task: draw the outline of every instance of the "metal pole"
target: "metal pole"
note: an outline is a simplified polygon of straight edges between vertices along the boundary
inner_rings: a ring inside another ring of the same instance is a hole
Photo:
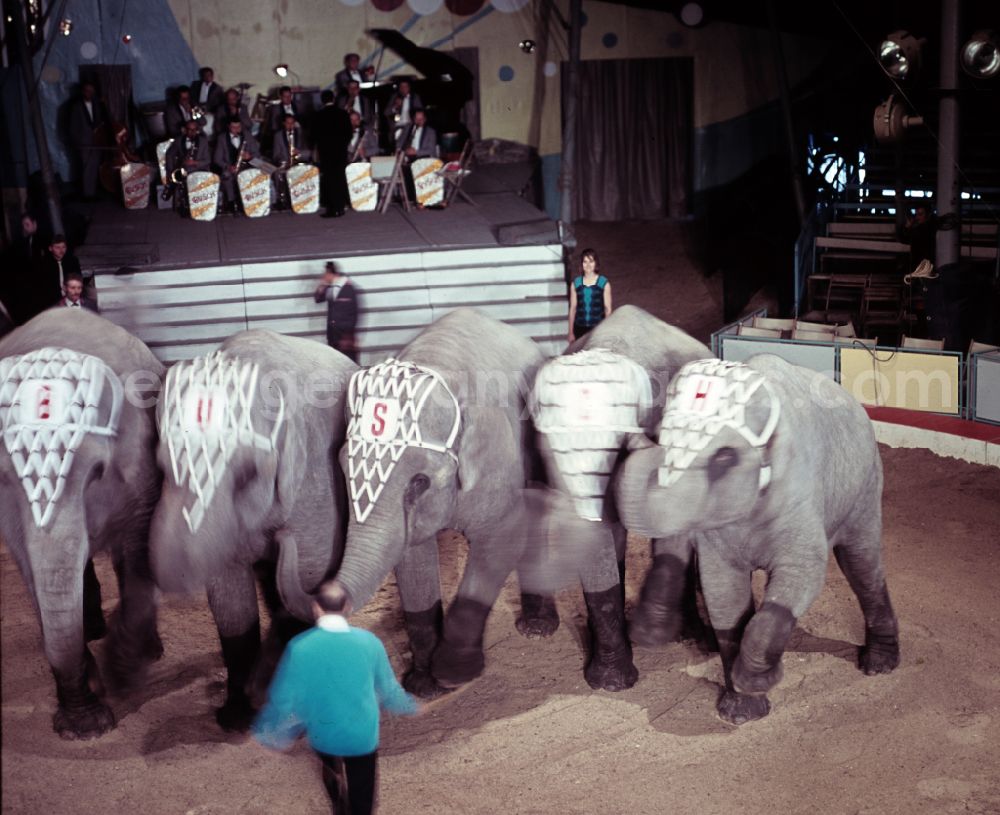
[[[804,226],[806,217],[806,204],[791,107],[790,93],[780,34],[777,25],[777,16],[774,0],[768,0],[766,5],[772,42],[772,50],[785,132],[786,145],[791,173],[793,190],[799,222],[800,229]]]
[[[936,203],[939,224],[944,224],[936,233],[936,261],[939,268],[957,264],[959,260],[960,224],[960,190],[957,170],[960,150],[960,114],[957,94],[959,82],[960,15],[960,0],[942,0],[940,68],[939,138]]]
[[[22,13],[23,4],[9,1],[5,2],[6,14],[11,20],[11,40],[17,51],[20,64],[22,80],[26,93],[49,215],[52,233],[59,234],[64,232],[61,214],[59,195],[47,142],[43,117],[37,94],[35,92],[35,76]]]
[[[569,57],[567,72],[567,97],[564,101],[563,143],[560,180],[561,204],[560,224],[563,246],[570,249],[577,245],[572,225],[574,219],[573,204],[575,182],[574,171],[576,144],[577,113],[579,90],[579,74],[582,10],[582,0],[570,0]]]

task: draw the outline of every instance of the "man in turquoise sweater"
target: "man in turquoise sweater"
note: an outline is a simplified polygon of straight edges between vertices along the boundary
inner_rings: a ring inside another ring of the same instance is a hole
[[[376,789],[380,707],[397,714],[418,714],[420,705],[398,684],[381,641],[373,633],[349,626],[343,613],[346,599],[341,593],[322,587],[313,600],[316,626],[291,640],[280,661],[269,691],[269,698],[253,727],[254,736],[266,747],[288,749],[303,732],[323,763],[323,780],[336,812],[343,795],[340,782],[345,770],[351,815],[369,815],[372,811]]]

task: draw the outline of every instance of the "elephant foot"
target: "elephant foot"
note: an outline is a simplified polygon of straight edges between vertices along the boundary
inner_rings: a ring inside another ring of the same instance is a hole
[[[889,673],[898,666],[900,659],[899,639],[895,634],[879,635],[869,631],[866,635],[866,642],[859,655],[859,666],[866,675],[871,675]]]
[[[638,608],[629,625],[629,637],[634,644],[645,647],[653,647],[665,645],[679,640],[682,635],[682,626],[678,615],[669,612],[665,607],[644,603]]]
[[[162,657],[164,652],[162,640],[156,630],[142,635],[112,627],[110,637],[108,671],[112,687],[119,690],[126,690],[141,683],[149,665]]]
[[[225,732],[244,732],[248,731],[254,719],[256,712],[247,698],[235,698],[230,696],[222,706],[216,709],[215,716],[217,723]]]
[[[97,738],[113,729],[116,725],[114,714],[110,708],[96,699],[81,707],[68,708],[59,707],[53,717],[53,729],[62,739],[71,740],[85,740]]]
[[[524,636],[530,638],[544,638],[553,635],[559,626],[559,617],[554,598],[549,596],[529,593],[521,593],[521,614],[516,620],[515,624],[518,631]]]
[[[448,689],[439,684],[435,678],[427,671],[422,671],[412,667],[403,677],[402,684],[405,690],[421,699],[429,700],[437,698],[447,693]]]
[[[590,687],[596,690],[604,690],[612,692],[619,692],[633,687],[637,681],[639,673],[633,662],[630,654],[626,654],[617,659],[609,660],[596,656],[592,658],[585,668],[584,677]]]
[[[458,648],[446,642],[442,642],[435,651],[432,660],[432,674],[440,685],[447,689],[453,689],[475,679],[481,675],[485,666],[485,658],[481,647]]]
[[[741,725],[767,716],[770,711],[770,702],[765,694],[756,694],[750,695],[728,690],[724,690],[717,704],[717,710],[720,717],[724,720],[735,725]]]
[[[776,685],[783,678],[783,668],[780,660],[771,668],[757,672],[750,670],[744,663],[742,658],[738,658],[733,666],[732,675],[732,682],[735,689],[741,694],[757,694],[764,693]]]

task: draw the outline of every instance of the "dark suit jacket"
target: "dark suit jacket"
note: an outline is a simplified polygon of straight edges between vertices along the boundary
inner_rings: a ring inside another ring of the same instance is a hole
[[[363,161],[379,154],[378,140],[375,133],[362,124],[360,128],[360,141],[362,149],[358,155],[357,160]],[[354,139],[354,135],[352,131],[347,150],[347,162],[352,161],[357,150],[357,145],[351,145]]]
[[[96,314],[100,313],[96,302],[82,295],[79,302],[81,308],[88,310]],[[61,297],[54,307],[59,308],[71,308],[65,297]]]
[[[358,298],[356,290],[349,278],[344,281],[342,286],[334,298],[334,286],[321,283],[317,288],[314,294],[314,300],[318,303],[327,301],[328,318],[327,331],[328,343],[335,348],[341,336],[354,334],[356,328],[358,311]]]
[[[185,146],[186,139],[182,136],[175,139],[168,149],[165,159],[165,165],[168,178],[175,169],[184,166],[184,160],[188,152]],[[203,134],[197,136],[194,156],[196,163],[194,171],[206,171],[210,169],[210,151],[208,138]]]
[[[184,123],[188,120],[185,116],[180,105],[176,102],[170,102],[167,107],[164,116],[164,122],[168,137],[176,138],[181,134]]]
[[[343,166],[346,161],[346,150],[352,134],[349,117],[346,111],[333,105],[326,105],[317,112],[314,121],[314,137],[320,163],[325,167]]]
[[[93,116],[89,115],[82,97],[73,102],[70,108],[68,120],[69,134],[71,142],[76,148],[88,148],[94,146],[94,133],[95,129],[107,123],[107,115],[101,102],[96,97],[92,101]]]
[[[364,71],[361,68],[357,71],[358,77],[352,77],[346,68],[345,68],[335,74],[335,86],[337,94],[346,94],[347,86],[352,79],[361,82],[365,81]]]
[[[233,114],[224,103],[215,111],[216,120],[215,118],[213,133],[217,135],[226,132],[227,128],[227,121]],[[236,114],[241,121],[244,133],[251,133],[252,122],[246,106],[241,104]]]
[[[372,101],[366,97],[359,95],[361,110],[362,122],[370,126],[373,124],[374,112],[374,107]],[[336,104],[339,107],[350,113],[354,108],[348,95],[345,93],[337,97]]]
[[[275,134],[282,128],[285,113],[284,106],[279,102],[270,106],[270,114],[269,119],[270,131]],[[296,118],[297,122],[301,123],[301,119],[302,111],[293,98],[291,105],[292,110]]]
[[[435,129],[425,123],[421,136],[421,141],[414,158],[437,157],[437,135]],[[411,146],[411,142],[415,131],[415,126],[411,122],[405,129],[396,143],[396,151],[404,150]]]
[[[214,81],[210,84],[206,103],[202,106],[205,111],[214,113],[217,109],[225,104],[225,92],[219,84]],[[191,84],[191,97],[192,105],[200,105],[201,92],[203,84],[199,79]]]
[[[235,161],[231,160],[229,134],[227,132],[219,136],[213,156],[213,163],[217,171],[224,176],[229,176],[229,168]],[[252,134],[244,133],[244,149],[254,158],[260,158],[260,147]]]

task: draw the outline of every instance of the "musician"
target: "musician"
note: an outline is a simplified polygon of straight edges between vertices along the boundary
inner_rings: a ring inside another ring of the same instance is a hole
[[[191,84],[191,96],[193,103],[207,113],[214,113],[225,104],[225,93],[221,85],[214,81],[214,70],[210,67],[202,67],[199,72],[199,79]]]
[[[403,169],[403,177],[407,193],[412,201],[417,201],[410,162],[420,158],[436,157],[438,151],[436,130],[426,123],[426,112],[418,108],[413,111],[413,120],[396,142],[396,152],[402,151],[406,157],[406,164]]]
[[[368,127],[374,125],[374,114],[372,101],[360,94],[360,84],[352,79],[348,84],[345,92],[338,96],[337,105],[349,113],[357,112]]]
[[[215,111],[217,118],[224,123],[234,117],[240,118],[243,128],[243,132],[250,133],[252,126],[252,121],[245,105],[242,104],[240,91],[236,88],[231,88],[226,91],[224,101],[220,108]]]
[[[272,151],[272,162],[279,167],[285,168],[299,162],[310,162],[311,152],[304,147],[302,129],[292,114],[286,114],[283,121],[282,128],[275,136]]]
[[[412,120],[412,112],[418,108],[423,108],[423,103],[419,96],[411,91],[411,83],[404,79],[399,81],[397,89],[390,98],[386,107],[385,116],[387,126],[386,131],[391,142],[396,142],[405,128]]]
[[[195,118],[191,98],[191,89],[185,85],[179,87],[176,92],[176,100],[167,106],[164,116],[164,121],[168,137],[176,138],[182,134],[185,123]]]
[[[243,131],[242,123],[239,118],[228,119],[226,132],[218,139],[213,158],[215,166],[220,175],[225,207],[229,212],[236,213],[239,209],[239,196],[237,182],[237,176],[241,169],[245,169],[248,162],[253,159],[260,158],[260,151],[256,140],[252,134]]]
[[[341,95],[346,93],[350,81],[361,82],[374,80],[375,70],[374,66],[367,66],[363,69],[360,68],[360,56],[356,53],[349,53],[344,56],[344,69],[335,74],[335,86],[337,94]]]
[[[93,82],[85,80],[81,86],[81,97],[71,105],[68,122],[70,140],[79,163],[81,191],[84,200],[92,200],[96,198],[101,160],[98,131],[107,124],[108,118],[101,101],[96,98],[96,88]]]
[[[336,106],[333,91],[328,89],[323,91],[321,95],[322,108],[316,113],[314,120],[314,133],[316,149],[319,155],[320,179],[320,200],[325,209],[323,217],[338,217],[346,211],[349,200],[345,171],[347,146],[351,137],[351,126],[349,116],[343,109]]]
[[[165,167],[168,179],[172,179],[175,170],[183,169],[185,174],[189,174],[193,172],[210,170],[210,150],[208,137],[202,132],[198,120],[190,120],[184,123],[183,133],[180,138],[175,139],[167,151],[165,158]],[[186,207],[186,193],[174,196],[174,204],[176,208],[182,209]]]
[[[293,98],[293,93],[291,87],[287,86],[281,86],[279,93],[279,100],[277,104],[271,106],[270,121],[270,131],[275,134],[281,127],[285,116],[289,114],[295,117],[296,121],[301,121],[300,116],[300,110],[298,105]]]
[[[356,111],[351,111],[350,116],[352,134],[347,149],[347,162],[366,161],[373,156],[379,155],[377,135],[367,127],[360,116]]]

